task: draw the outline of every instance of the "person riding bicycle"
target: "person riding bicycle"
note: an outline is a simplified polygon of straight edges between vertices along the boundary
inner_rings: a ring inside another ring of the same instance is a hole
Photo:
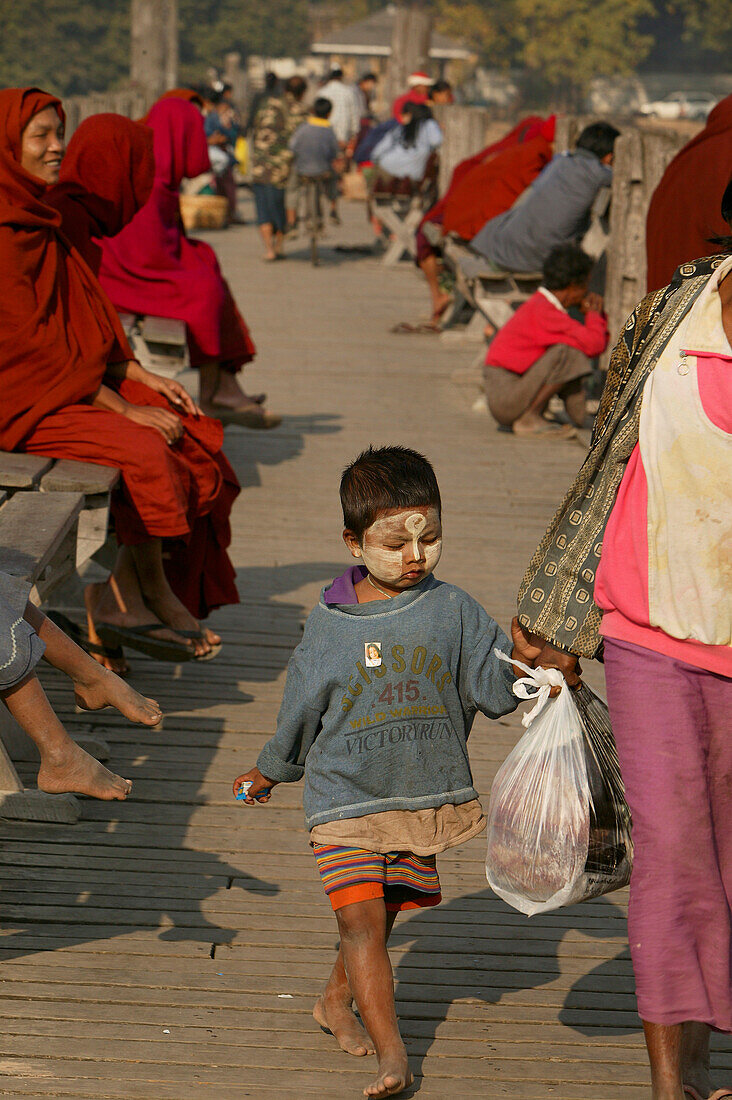
[[[333,205],[337,197],[337,176],[341,163],[341,154],[338,142],[329,120],[332,110],[332,102],[324,97],[318,97],[313,104],[312,112],[307,121],[301,124],[290,140],[290,148],[294,155],[293,170],[299,177],[308,179],[317,178],[328,182],[326,190]]]

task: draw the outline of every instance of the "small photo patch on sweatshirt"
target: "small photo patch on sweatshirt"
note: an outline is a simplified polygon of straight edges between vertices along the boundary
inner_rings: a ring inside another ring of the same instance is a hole
[[[382,662],[382,646],[380,642],[366,642],[364,648],[365,665],[369,668],[381,667]]]

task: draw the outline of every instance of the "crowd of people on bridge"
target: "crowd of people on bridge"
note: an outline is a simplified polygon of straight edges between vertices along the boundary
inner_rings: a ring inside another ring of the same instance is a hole
[[[276,784],[304,779],[310,842],[342,935],[337,961],[314,1016],[353,1055],[379,1054],[379,1073],[367,1096],[395,1095],[412,1082],[397,1022],[386,942],[398,911],[440,902],[435,855],[481,831],[483,820],[465,746],[477,710],[496,718],[514,708],[515,662],[561,670],[570,688],[579,684],[582,659],[604,658],[610,711],[633,822],[635,869],[631,883],[630,942],[656,1100],[732,1096],[713,1087],[709,1072],[710,1031],[732,1032],[732,881],[729,837],[732,685],[729,522],[732,421],[732,96],[669,165],[652,200],[647,226],[649,292],[619,333],[610,333],[600,294],[592,285],[599,267],[582,245],[598,193],[610,186],[617,129],[605,121],[584,128],[573,152],[553,157],[554,119],[531,118],[456,169],[446,194],[426,213],[418,234],[418,262],[428,280],[435,324],[448,304],[439,283],[441,237],[455,233],[494,271],[536,272],[540,286],[490,338],[484,370],[488,407],[497,422],[517,436],[567,439],[586,419],[585,380],[612,337],[616,340],[587,458],[525,573],[510,641],[470,596],[434,579],[442,538],[440,493],[430,462],[406,447],[370,448],[348,466],[341,483],[345,543],[356,564],[325,589],[292,661],[276,733],[235,787],[249,805],[268,801]],[[0,698],[40,747],[40,788],[124,800],[132,785],[98,764],[66,735],[35,677],[42,656],[73,679],[78,705],[91,710],[110,705],[146,727],[160,722],[160,707],[125,684],[124,646],[168,662],[213,660],[224,643],[204,622],[213,609],[238,603],[229,517],[240,486],[224,451],[225,425],[268,430],[281,422],[240,380],[256,348],[212,248],[183,231],[178,198],[185,181],[210,180],[233,202],[231,169],[239,131],[225,93],[174,88],[137,121],[102,113],[81,123],[66,148],[62,101],[38,88],[0,90],[0,449],[116,467],[121,478],[110,503],[118,554],[108,581],[86,586],[86,653],[29,602],[27,589],[0,573]],[[297,186],[309,175],[331,180],[331,215],[337,219],[337,175],[352,157],[378,181],[421,180],[443,137],[429,106],[451,91],[417,72],[382,125],[371,114],[372,75],[351,86],[336,69],[312,97],[304,79],[269,80],[247,119],[257,217],[268,261],[277,259],[297,208]],[[134,356],[120,314],[173,318],[185,323],[190,361],[200,377],[197,402],[178,381],[147,371]],[[415,690],[437,719],[440,767],[401,754],[408,737],[367,734],[389,666],[408,702]],[[569,423],[560,426],[545,417],[552,398],[561,400]],[[388,750],[373,766],[370,745]]]

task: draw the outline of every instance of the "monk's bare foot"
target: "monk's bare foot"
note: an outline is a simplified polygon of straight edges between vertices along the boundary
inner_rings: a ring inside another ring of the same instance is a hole
[[[74,680],[74,688],[77,705],[85,710],[98,710],[111,705],[131,721],[148,726],[155,726],[162,720],[162,712],[158,703],[154,700],[143,696],[117,676],[105,670],[101,670],[94,679],[83,682]]]
[[[78,745],[69,737],[64,746],[50,752],[44,751],[41,755],[41,763],[37,780],[39,789],[48,793],[66,793],[81,794],[104,800],[125,800],[132,789],[132,782],[111,772]]]
[[[157,617],[142,603],[134,610],[128,608],[120,609],[110,584],[95,582],[86,586],[84,596],[87,613],[88,635],[98,637],[96,630],[96,622],[116,626],[133,628],[147,625]],[[193,647],[192,641],[178,634],[161,620],[159,630],[150,631],[148,636],[154,639],[174,642],[175,644]],[[189,616],[190,621],[197,625],[193,617]]]
[[[433,302],[432,322],[436,324],[440,321],[443,315],[452,301],[452,296],[446,293],[442,293]]]
[[[377,1098],[387,1097],[398,1094],[413,1083],[413,1075],[409,1069],[406,1053],[403,1047],[401,1051],[397,1050],[392,1054],[386,1054],[380,1059],[378,1075],[375,1081],[364,1090],[364,1097]]]
[[[313,1011],[313,1017],[320,1027],[328,1031],[335,1037],[343,1051],[355,1056],[366,1056],[375,1052],[374,1046],[361,1024],[355,1016],[349,1003],[323,995],[316,1001]]]
[[[153,613],[174,632],[196,632],[198,636],[191,639],[185,639],[193,646],[196,657],[205,655],[211,651],[212,646],[198,622],[171,590],[167,593],[145,594],[146,603]]]

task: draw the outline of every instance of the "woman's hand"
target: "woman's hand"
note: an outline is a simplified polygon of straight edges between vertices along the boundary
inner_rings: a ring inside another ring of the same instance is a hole
[[[143,376],[138,379],[155,392],[166,398],[177,411],[195,417],[201,416],[201,411],[182,385],[178,382],[153,373],[141,368]]]
[[[513,644],[512,659],[521,661],[531,667],[556,668],[563,674],[568,686],[575,688],[580,686],[581,669],[578,658],[573,654],[557,649],[538,634],[531,632],[521,625],[516,616],[511,622],[511,632]],[[561,688],[551,688],[551,698],[558,694]],[[520,677],[523,673],[514,666],[515,674]]]
[[[278,783],[262,775],[258,768],[254,767],[249,771],[236,778],[233,784],[233,792],[236,798],[243,784],[247,782],[251,784],[247,792],[247,796],[243,801],[248,805],[253,805],[257,802],[262,803],[268,802],[271,796],[271,789]]]
[[[173,445],[178,442],[184,431],[182,422],[177,415],[164,409],[152,407],[127,404],[123,414],[134,422],[157,430],[169,445]]]
[[[577,655],[558,649],[549,642],[545,642],[543,647],[535,662],[535,667],[556,668],[562,673],[569,687],[574,688],[580,687],[582,670]]]

